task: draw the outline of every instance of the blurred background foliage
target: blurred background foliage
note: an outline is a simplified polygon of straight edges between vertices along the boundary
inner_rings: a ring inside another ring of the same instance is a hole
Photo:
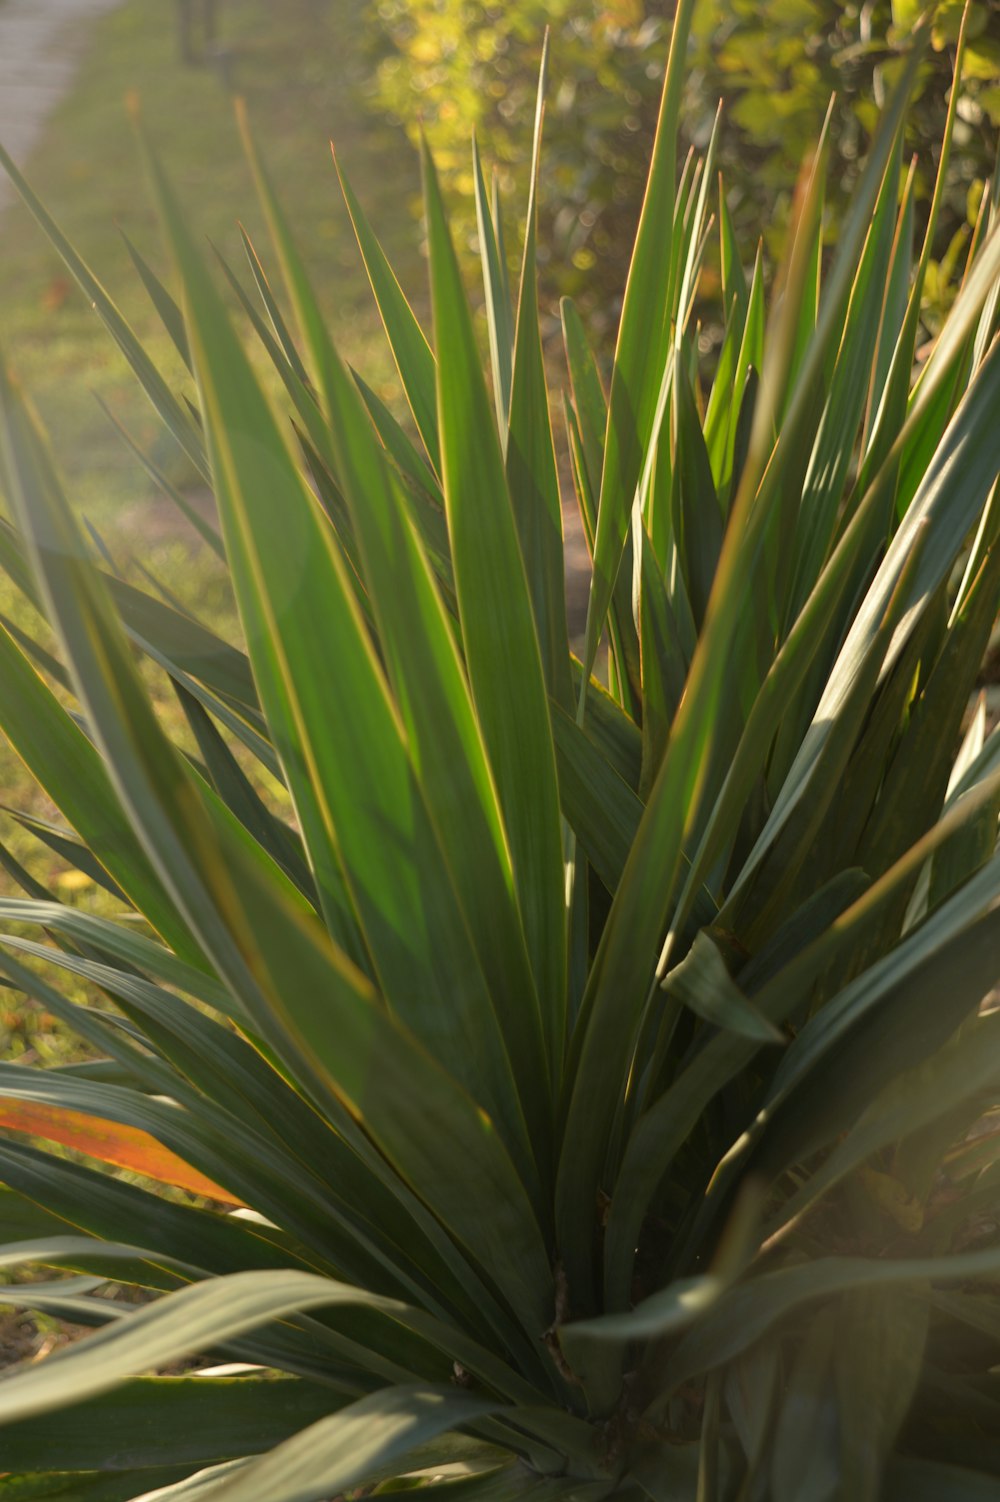
[[[532,111],[542,34],[551,26],[552,56],[541,196],[547,296],[584,294],[591,320],[613,325],[655,123],[674,5],[636,0],[506,0],[501,6],[473,0],[376,0],[372,41],[376,103],[426,133],[449,182],[470,241],[476,235],[468,132],[475,124],[485,162],[497,165],[501,188],[525,201],[530,137],[524,126]],[[848,198],[895,65],[893,50],[924,9],[920,1],[724,0],[698,7],[681,125],[688,144],[705,147],[719,100],[724,101],[718,160],[730,189],[729,208],[744,245],[764,227],[766,256],[778,254],[799,164],[815,142],[832,94],[836,94],[830,125],[833,147],[826,238],[835,238],[839,208]],[[978,205],[982,182],[993,169],[1000,132],[1000,0],[974,0],[954,156],[941,223],[938,261],[959,255]],[[927,208],[950,90],[961,0],[948,0],[936,8],[933,37],[910,118],[908,148],[917,158],[918,203]],[[945,278],[932,273],[928,290],[932,304]]]

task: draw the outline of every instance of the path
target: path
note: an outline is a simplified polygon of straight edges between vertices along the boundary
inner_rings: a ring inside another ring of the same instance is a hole
[[[19,166],[27,159],[47,120],[72,81],[81,54],[85,33],[85,22],[112,8],[119,0],[0,0],[0,139]],[[10,200],[12,189],[0,173],[0,208]]]

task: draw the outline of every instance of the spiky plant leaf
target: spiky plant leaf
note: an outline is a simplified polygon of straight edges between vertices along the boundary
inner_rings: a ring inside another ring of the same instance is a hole
[[[250,274],[221,268],[257,348],[250,359],[165,171],[143,147],[175,274],[165,279],[130,245],[135,270],[196,385],[176,392],[19,173],[15,184],[103,319],[173,438],[211,483],[220,523],[199,528],[229,569],[244,634],[230,644],[147,572],[119,577],[98,539],[84,540],[37,422],[10,376],[0,379],[1,564],[22,599],[0,629],[0,727],[59,813],[18,810],[23,826],[95,885],[90,907],[57,901],[15,852],[0,858],[25,895],[0,898],[0,972],[85,1041],[91,1056],[69,1066],[0,1065],[0,1260],[10,1304],[91,1326],[89,1339],[0,1380],[1,1499],[324,1502],[351,1489],[415,1489],[448,1502],[682,1502],[992,1496],[1000,1486],[998,1354],[1000,743],[973,694],[999,606],[1000,175],[989,186],[958,295],[927,359],[914,365],[935,215],[916,254],[911,173],[900,190],[899,136],[923,40],[918,27],[830,258],[822,238],[824,147],[805,167],[778,283],[736,242],[723,188],[720,195],[721,350],[706,367],[693,320],[712,247],[713,145],[674,174],[689,3],[678,7],[651,174],[607,392],[577,310],[563,304],[568,463],[594,568],[582,662],[570,652],[563,595],[560,461],[537,293],[534,189],[514,324],[499,205],[474,157],[493,381],[491,397],[433,163],[424,161],[434,339],[420,327],[344,174],[341,184],[402,383],[395,404],[343,365],[261,150],[241,119],[276,263],[244,237]],[[171,682],[177,708],[158,714],[147,686],[153,672]],[[607,688],[592,674],[604,625],[610,646]],[[196,1374],[150,1376],[178,1360]]]

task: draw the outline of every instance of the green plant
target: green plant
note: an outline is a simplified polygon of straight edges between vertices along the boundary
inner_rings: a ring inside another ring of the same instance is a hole
[[[823,148],[804,170],[788,259],[766,328],[760,264],[747,284],[723,203],[719,226],[729,319],[713,386],[702,390],[688,317],[707,233],[712,154],[675,189],[675,148],[690,0],[676,19],[662,111],[607,403],[575,309],[565,305],[571,466],[595,564],[582,660],[567,647],[559,486],[538,330],[533,197],[515,317],[485,188],[479,196],[495,391],[489,396],[432,164],[425,162],[434,351],[414,319],[349,186],[344,191],[413,418],[404,428],[338,358],[257,150],[246,137],[297,334],[247,246],[263,309],[237,293],[288,394],[283,416],[269,405],[157,159],[144,147],[183,302],[149,271],[146,283],[198,387],[194,406],[168,388],[91,272],[6,165],[217,502],[222,534],[202,526],[230,566],[247,648],[223,642],[169,599],[119,579],[83,540],[26,401],[5,377],[0,408],[3,474],[15,521],[0,528],[3,566],[53,628],[56,652],[20,624],[0,633],[0,722],[70,825],[63,848],[108,887],[109,915],[57,902],[22,869],[28,897],[0,902],[5,976],[91,1043],[98,1058],[69,1068],[0,1065],[2,1266],[66,1269],[74,1276],[4,1289],[5,1301],[100,1327],[85,1340],[0,1382],[4,1496],[317,1501],[363,1486],[464,1498],[973,1498],[998,1486],[997,1008],[984,1003],[998,972],[1000,734],[964,716],[998,608],[1000,230],[995,176],[955,305],[912,381],[927,245],[911,258],[913,179],[901,184],[901,132],[921,38],[885,113],[830,268],[820,270]],[[153,713],[141,669],[167,674],[192,733],[173,745]],[[140,1183],[18,1140],[25,1132],[145,1177]],[[51,970],[87,983],[113,1010],[68,1001]],[[591,675],[607,633],[609,689]],[[105,1298],[107,1287],[145,1290],[146,1303]],[[203,1374],[143,1375],[178,1362]]]

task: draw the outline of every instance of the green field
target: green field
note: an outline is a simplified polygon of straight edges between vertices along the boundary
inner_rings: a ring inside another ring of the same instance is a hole
[[[241,220],[257,240],[258,217],[228,93],[217,68],[180,64],[173,4],[131,0],[95,24],[77,82],[52,119],[27,171],[32,184],[167,370],[180,378],[180,368],[131,267],[121,229],[163,275],[166,267],[127,113],[126,96],[136,91],[146,125],[199,229],[248,281],[237,227]],[[289,207],[343,352],[380,386],[390,375],[330,157],[331,138],[405,280],[418,297],[424,280],[409,210],[419,186],[416,159],[401,133],[364,109],[367,63],[351,6],[304,0],[234,0],[222,9],[222,40],[231,55],[232,86],[247,99],[252,121]],[[77,503],[94,521],[144,548],[162,542],[163,523],[144,506],[150,488],[93,400],[99,395],[176,482],[188,478],[94,316],[28,214],[18,204],[0,217],[3,275],[0,285],[0,337],[9,358],[38,405]]]

